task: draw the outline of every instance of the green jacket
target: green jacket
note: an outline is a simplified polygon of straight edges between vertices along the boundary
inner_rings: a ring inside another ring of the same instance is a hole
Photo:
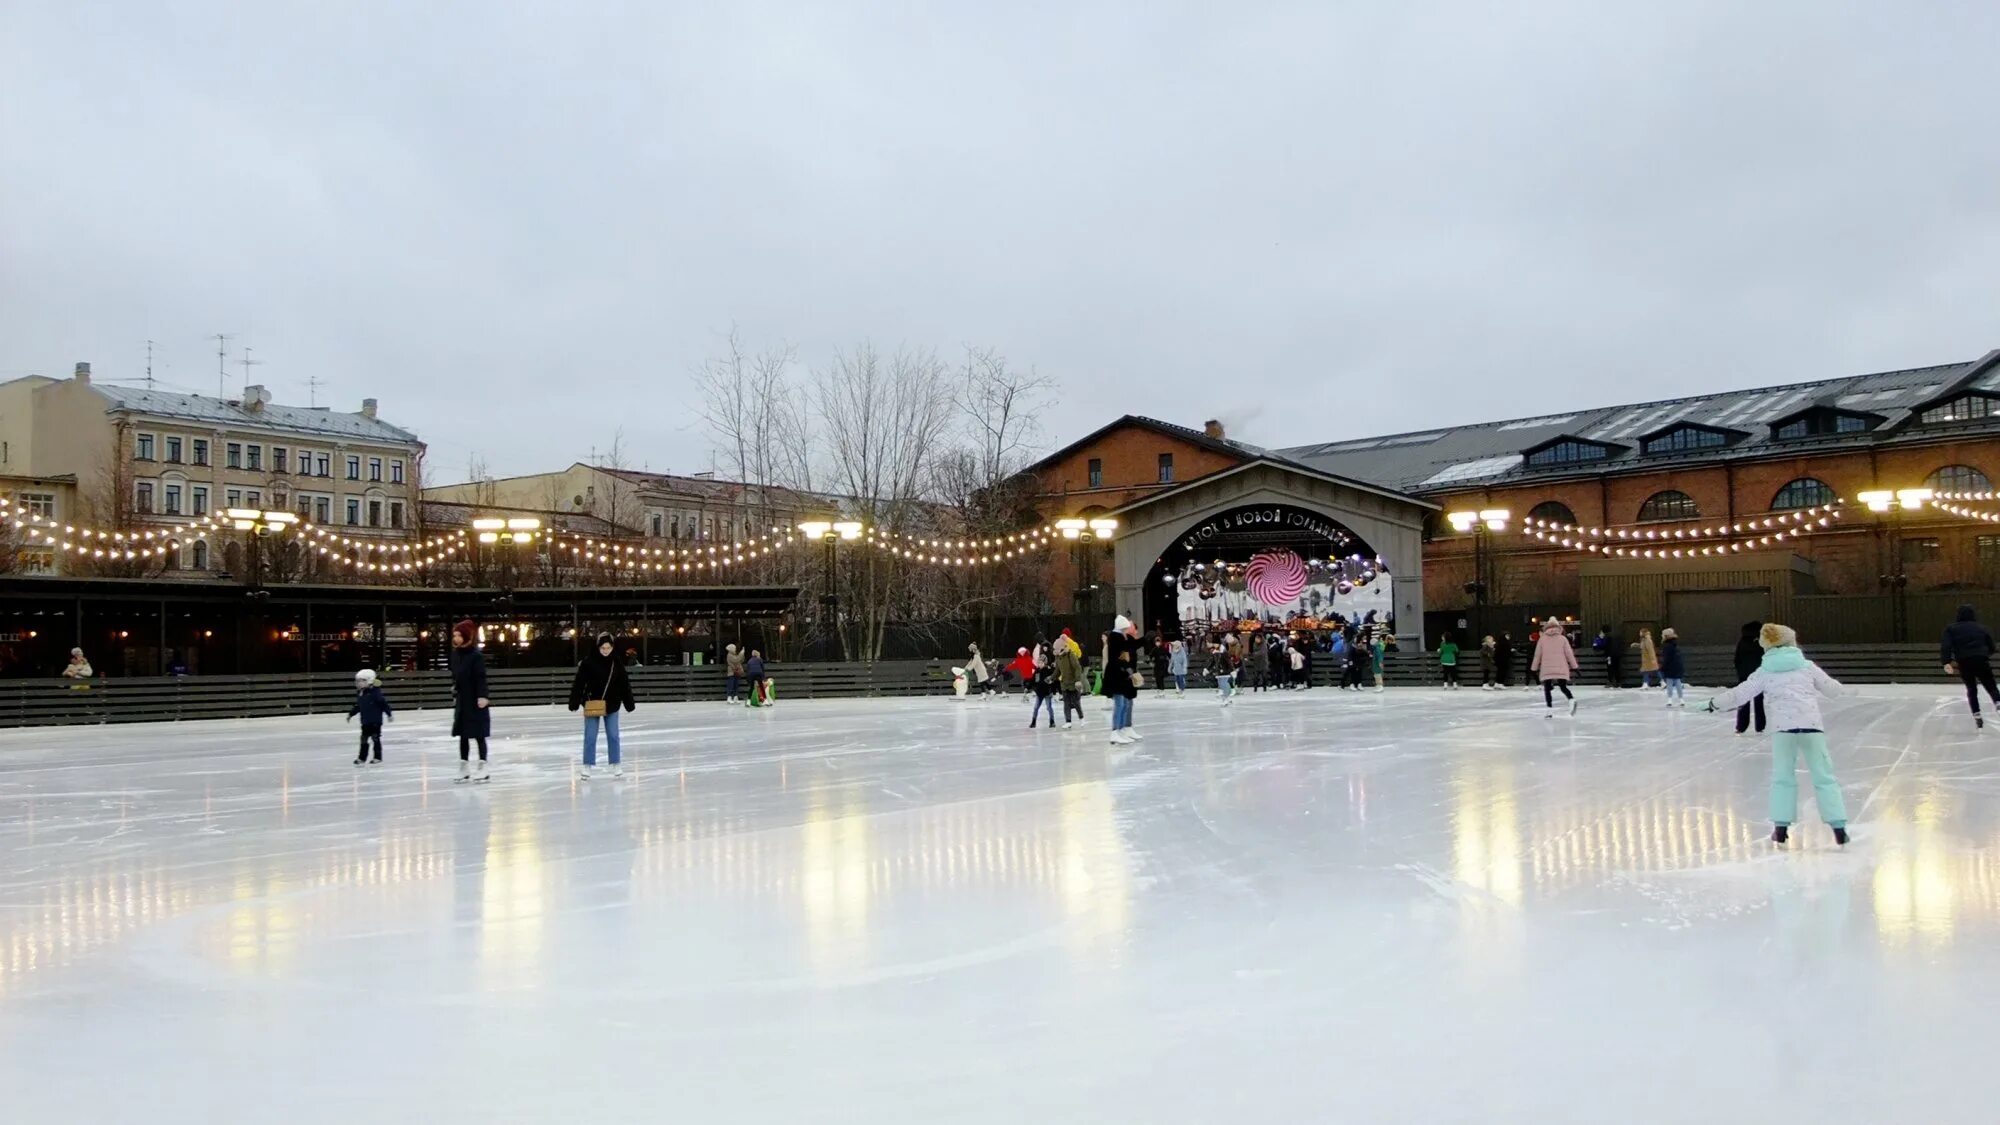
[[[1060,690],[1067,692],[1081,692],[1083,688],[1083,670],[1081,662],[1075,651],[1061,637],[1054,646],[1056,652],[1054,661],[1056,674]]]
[[[1441,644],[1439,651],[1440,664],[1447,667],[1456,665],[1458,661],[1459,647],[1455,642],[1447,641]]]

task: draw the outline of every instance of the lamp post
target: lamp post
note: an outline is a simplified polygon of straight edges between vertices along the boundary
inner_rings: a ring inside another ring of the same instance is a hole
[[[821,541],[824,546],[824,591],[820,599],[823,617],[830,623],[837,634],[840,627],[837,582],[836,544],[841,541],[853,541],[860,538],[865,527],[860,521],[813,518],[799,521],[796,526],[804,538]]]
[[[477,517],[470,523],[481,545],[504,545],[509,548],[506,557],[511,566],[512,578],[518,579],[518,548],[524,545],[532,546],[541,533],[542,521],[538,518]],[[502,589],[510,588],[513,583],[502,581]]]
[[[1092,544],[1102,541],[1109,541],[1115,537],[1119,524],[1115,517],[1097,517],[1071,516],[1057,519],[1054,525],[1063,538],[1072,544],[1072,554],[1077,566],[1077,588],[1073,598],[1073,609],[1096,615],[1096,591],[1098,584],[1093,573]]]
[[[1887,571],[1879,576],[1879,583],[1891,595],[1892,637],[1897,642],[1906,642],[1908,629],[1906,596],[1907,578],[1902,539],[1902,514],[1906,511],[1920,511],[1936,494],[1929,487],[1891,490],[1875,490],[1858,493],[1857,500],[1871,511],[1891,516],[1887,523],[1889,558]]]
[[[1460,533],[1471,532],[1474,536],[1475,576],[1473,581],[1465,585],[1464,590],[1474,597],[1473,630],[1475,643],[1483,643],[1485,609],[1488,591],[1487,572],[1487,551],[1491,534],[1505,531],[1511,518],[1511,511],[1503,508],[1455,511],[1447,514],[1447,519],[1454,530]]]
[[[256,592],[261,589],[263,562],[261,555],[261,541],[272,535],[280,535],[300,521],[294,512],[232,508],[224,510],[223,515],[235,529],[249,533],[248,553],[249,573],[246,580],[253,597],[263,596]]]

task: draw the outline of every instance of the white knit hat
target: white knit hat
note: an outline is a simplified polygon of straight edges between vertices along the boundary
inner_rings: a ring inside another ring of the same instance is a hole
[[[365,687],[375,684],[378,675],[371,669],[363,668],[356,673],[355,680],[358,686]]]
[[[1759,634],[1760,645],[1766,649],[1798,646],[1796,631],[1790,627],[1773,622],[1764,624]]]
[[[1133,627],[1132,621],[1128,617],[1121,615],[1115,616],[1114,626],[1114,630],[1122,632]]]

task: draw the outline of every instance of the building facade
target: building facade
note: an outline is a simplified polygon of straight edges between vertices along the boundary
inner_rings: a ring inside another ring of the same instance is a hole
[[[790,527],[800,518],[825,511],[825,504],[795,490],[716,479],[713,474],[677,475],[601,467],[579,462],[559,471],[430,487],[424,491],[425,501],[462,507],[588,517],[621,535],[673,541],[730,542],[768,533],[773,526]]]
[[[414,434],[380,419],[375,399],[365,399],[357,412],[278,405],[262,386],[248,386],[240,400],[93,382],[88,363],[79,363],[69,380],[32,376],[0,385],[0,472],[75,481],[73,500],[62,520],[113,530],[188,530],[168,568],[198,572],[221,568],[223,550],[192,525],[229,507],[291,511],[330,530],[393,541],[415,535],[425,446]]]

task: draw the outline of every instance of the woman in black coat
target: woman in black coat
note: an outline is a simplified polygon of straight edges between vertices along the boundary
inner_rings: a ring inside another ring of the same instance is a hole
[[[569,710],[575,712],[594,701],[603,701],[602,715],[586,714],[584,720],[584,748],[580,779],[589,780],[596,761],[597,737],[601,723],[606,735],[609,763],[613,777],[623,778],[619,719],[620,711],[634,711],[636,702],[626,668],[614,655],[614,640],[608,632],[597,637],[597,649],[579,664],[568,701]]]
[[[452,633],[453,724],[451,733],[459,739],[461,766],[459,782],[475,779],[469,764],[470,745],[476,741],[479,754],[479,765],[476,780],[488,781],[488,741],[491,731],[487,669],[477,641],[477,625],[467,618],[454,626]]]
[[[1741,684],[1760,668],[1764,653],[1759,637],[1762,625],[1758,620],[1743,624],[1734,656],[1734,667],[1737,685]],[[1736,730],[1739,735],[1749,730],[1754,706],[1755,731],[1762,733],[1766,727],[1764,697],[1760,694],[1751,701],[1740,706],[1737,711]]]

